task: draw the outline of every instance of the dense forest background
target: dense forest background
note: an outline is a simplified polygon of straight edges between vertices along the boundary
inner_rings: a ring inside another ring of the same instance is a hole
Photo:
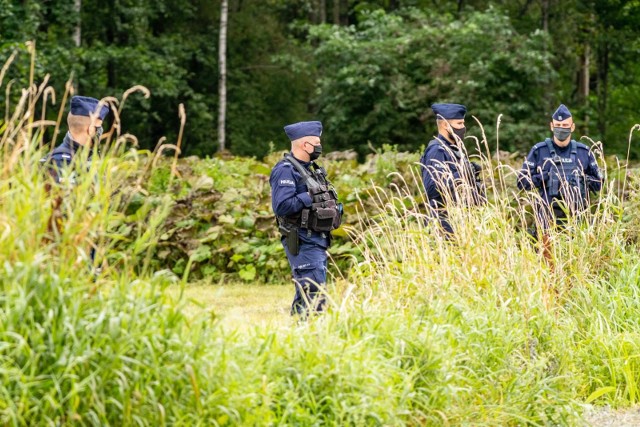
[[[603,141],[607,153],[625,153],[630,128],[640,121],[640,24],[640,0],[529,0],[493,1],[391,0],[369,1],[341,0],[230,0],[228,28],[228,77],[227,148],[234,154],[262,157],[271,149],[288,146],[281,126],[289,122],[319,118],[326,124],[323,141],[329,149],[355,148],[361,154],[384,144],[397,144],[400,149],[417,150],[435,130],[429,105],[434,102],[461,102],[484,124],[489,138],[495,138],[496,120],[501,113],[500,148],[524,151],[548,134],[549,115],[561,101],[572,109],[580,134]],[[16,51],[17,55],[5,78],[15,79],[9,92],[0,94],[0,105],[15,101],[28,80],[31,59],[25,41],[36,40],[35,80],[40,83],[48,72],[60,103],[66,82],[72,77],[78,94],[99,97],[118,95],[134,85],[145,85],[152,93],[148,100],[134,94],[123,109],[123,131],[137,135],[142,147],[153,147],[162,135],[175,140],[179,129],[178,105],[183,102],[188,116],[183,145],[186,154],[213,155],[217,149],[219,1],[145,0],[0,0],[0,65]],[[468,133],[479,135],[481,130],[470,120]],[[636,143],[631,152],[640,158],[640,148]],[[55,119],[54,107],[46,114]]]

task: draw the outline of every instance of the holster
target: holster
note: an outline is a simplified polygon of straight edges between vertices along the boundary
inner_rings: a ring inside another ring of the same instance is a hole
[[[286,240],[286,244],[288,249],[291,254],[295,256],[299,254],[299,239],[297,227],[290,225],[279,223],[279,230]]]

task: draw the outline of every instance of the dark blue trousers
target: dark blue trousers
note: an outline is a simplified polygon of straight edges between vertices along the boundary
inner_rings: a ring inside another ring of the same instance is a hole
[[[291,315],[298,314],[305,316],[311,313],[324,311],[326,303],[326,299],[324,294],[326,281],[327,269],[327,253],[325,247],[312,243],[306,242],[301,240],[299,244],[299,251],[298,255],[292,255],[289,251],[285,240],[283,240],[283,244],[292,272],[295,288],[295,294],[291,308]]]
[[[438,202],[433,201],[429,203],[428,210],[428,214],[427,223],[433,221],[439,224],[444,233],[445,238],[450,238],[454,236],[454,231],[449,221],[447,212],[444,208],[444,205]]]

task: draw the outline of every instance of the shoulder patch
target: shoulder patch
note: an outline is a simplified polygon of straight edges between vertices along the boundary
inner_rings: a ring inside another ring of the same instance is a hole
[[[282,186],[288,186],[295,187],[295,181],[291,179],[281,179],[277,182]]]

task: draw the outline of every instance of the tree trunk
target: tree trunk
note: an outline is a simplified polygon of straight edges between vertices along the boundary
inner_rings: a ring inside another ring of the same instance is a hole
[[[315,0],[311,3],[312,5],[310,12],[310,21],[314,24],[322,24],[326,23],[326,0]]]
[[[603,42],[603,44],[598,50],[598,62],[597,66],[598,80],[597,88],[598,100],[598,119],[597,119],[600,136],[603,140],[606,136],[606,132],[607,128],[606,124],[607,120],[608,90],[608,79],[609,57],[609,46],[607,42]]]
[[[542,27],[543,31],[548,32],[549,24],[549,6],[550,0],[542,0],[541,3]]]
[[[227,28],[228,14],[228,0],[222,0],[221,5],[220,30],[219,39],[219,103],[218,126],[218,137],[219,151],[225,150],[226,138],[225,132],[226,110],[226,76],[227,72],[226,67]]]
[[[76,14],[76,23],[72,37],[74,45],[78,49],[81,45],[81,0],[74,0],[74,11]],[[72,86],[74,93],[79,93],[80,89],[78,79],[72,82]]]
[[[342,23],[340,22],[341,16],[341,0],[333,0],[333,21],[334,25],[339,25]]]
[[[106,26],[106,31],[107,45],[110,46],[118,45],[118,35],[116,32],[116,28],[120,27],[121,19],[115,0],[107,1],[107,9],[108,11],[107,16],[111,16],[113,20],[118,21]],[[114,60],[109,56],[107,63],[107,86],[110,90],[116,87],[116,73]]]
[[[578,82],[578,101],[587,107],[589,102],[590,80],[590,61],[591,49],[588,41],[586,41],[583,47],[583,51],[580,60],[580,68]],[[588,134],[589,119],[588,112],[584,118],[584,125],[585,133]]]
[[[323,24],[327,22],[326,7],[326,0],[318,0],[318,11],[319,23]]]
[[[76,25],[74,31],[73,38],[74,44],[77,48],[81,46],[81,0],[75,0],[74,5],[74,9],[76,13],[77,18]]]

